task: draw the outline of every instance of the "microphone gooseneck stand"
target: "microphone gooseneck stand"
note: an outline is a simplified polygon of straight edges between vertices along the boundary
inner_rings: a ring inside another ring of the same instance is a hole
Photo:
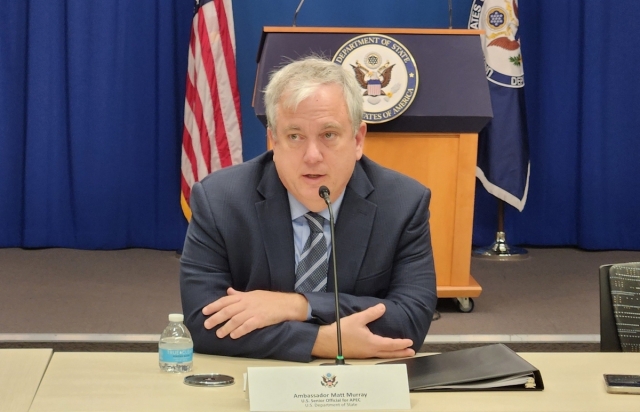
[[[301,0],[294,14],[292,25],[294,27],[296,27],[296,24],[297,16],[305,0]]]
[[[338,281],[336,259],[334,227],[335,225],[334,216],[330,198],[330,190],[325,186],[321,186],[319,189],[319,195],[325,202],[329,210],[330,218],[331,244],[331,251],[333,268],[334,288],[335,311],[336,315],[337,339],[338,351],[334,365],[346,365],[343,355],[342,346],[339,305],[339,300]],[[326,366],[328,364],[322,364]]]

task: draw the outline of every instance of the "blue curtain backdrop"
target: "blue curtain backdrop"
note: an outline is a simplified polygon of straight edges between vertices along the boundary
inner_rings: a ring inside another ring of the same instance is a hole
[[[30,1],[3,1],[0,10],[0,181],[0,247],[62,247],[92,249],[124,248],[133,246],[166,249],[176,248],[184,235],[185,223],[180,218],[178,173],[186,65],[186,47],[188,43],[192,5],[169,1]]]
[[[180,249],[186,227],[179,205],[179,167],[187,52],[193,5],[192,0],[155,0],[87,2],[79,0],[3,2],[0,8],[0,247],[64,247],[90,249],[137,247]],[[634,44],[640,27],[640,12],[634,0],[616,1],[520,0],[520,30],[524,61],[531,150],[531,175],[528,202],[522,214],[507,206],[505,225],[510,243],[545,246],[566,245],[594,249],[640,249],[639,184],[640,162],[634,161],[640,153],[640,87],[635,78],[640,56]],[[447,0],[347,1],[307,0],[298,17],[298,26],[448,27]],[[290,25],[298,0],[277,1],[239,0],[233,1],[243,122],[243,146],[245,161],[265,151],[265,131],[251,108],[257,49],[263,25]],[[496,232],[496,200],[479,187],[476,194],[474,244],[490,244]],[[466,28],[471,0],[454,0],[454,28]]]

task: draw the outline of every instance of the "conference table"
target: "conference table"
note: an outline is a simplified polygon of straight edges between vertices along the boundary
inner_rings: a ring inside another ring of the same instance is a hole
[[[52,355],[52,349],[0,349],[0,411],[23,412],[28,411]]]
[[[186,374],[166,374],[159,371],[157,353],[87,353],[55,352],[50,362],[31,407],[30,411],[155,411],[249,411],[249,402],[243,389],[243,375],[248,367],[301,365],[297,363],[276,361],[235,358],[195,354],[193,373],[219,373],[233,376],[237,382],[231,386],[212,388],[188,386],[182,383]],[[607,394],[603,381],[603,373],[640,374],[640,353],[520,353],[520,355],[540,370],[546,388],[542,391],[434,392],[410,393],[411,411],[422,411],[640,411],[640,395]],[[368,360],[349,363],[369,364],[377,362]]]

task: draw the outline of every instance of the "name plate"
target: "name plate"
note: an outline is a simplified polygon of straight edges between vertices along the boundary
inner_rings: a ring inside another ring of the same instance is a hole
[[[406,364],[396,365],[371,365],[267,367],[251,367],[247,368],[250,411],[299,411],[322,410],[366,410],[411,409]]]

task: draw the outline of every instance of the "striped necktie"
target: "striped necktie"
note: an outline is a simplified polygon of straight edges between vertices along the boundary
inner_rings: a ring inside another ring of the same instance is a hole
[[[327,245],[323,230],[323,226],[325,218],[313,212],[310,212],[304,215],[311,230],[310,234],[305,245],[296,270],[296,276],[295,291],[300,293],[311,292],[322,292],[326,291],[328,263],[327,254]]]

